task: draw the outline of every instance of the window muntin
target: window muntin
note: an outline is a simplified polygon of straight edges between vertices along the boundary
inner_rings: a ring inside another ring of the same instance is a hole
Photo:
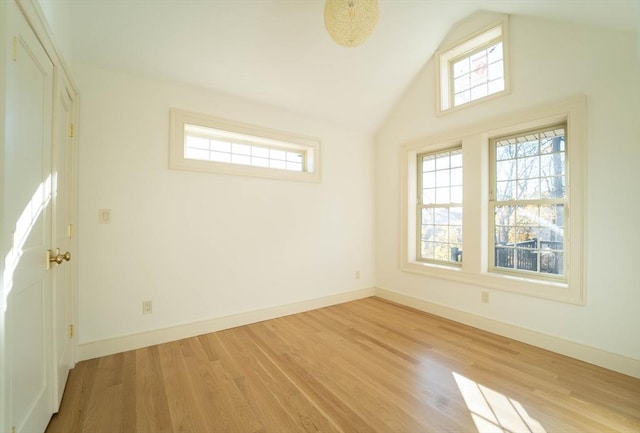
[[[490,210],[492,215],[490,232],[493,239],[490,255],[492,259],[491,270],[504,271],[549,277],[564,280],[566,272],[564,259],[566,218],[566,125],[559,125],[491,140],[490,148],[491,172]]]
[[[454,107],[471,102],[501,91],[505,90],[503,48],[502,40],[488,42],[490,43],[459,58],[453,59],[449,62],[449,71],[451,78],[451,98]]]
[[[418,260],[449,263],[458,263],[462,261],[462,149],[458,147],[450,150],[418,154],[417,160],[418,167],[418,194],[417,219],[418,243],[417,248]]]

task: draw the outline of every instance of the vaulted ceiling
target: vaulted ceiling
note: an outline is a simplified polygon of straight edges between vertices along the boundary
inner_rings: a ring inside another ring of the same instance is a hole
[[[371,38],[364,44],[355,48],[343,48],[332,41],[323,28],[324,0],[60,0],[68,2],[70,15],[73,61],[156,79],[184,82],[283,108],[365,132],[374,132],[456,22],[479,10],[525,15],[638,32],[638,0],[380,0],[380,22]]]

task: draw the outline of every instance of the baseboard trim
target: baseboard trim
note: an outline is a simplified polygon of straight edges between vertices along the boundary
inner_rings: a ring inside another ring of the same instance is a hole
[[[80,361],[164,343],[231,328],[298,313],[364,298],[375,296],[375,288],[367,288],[320,297],[278,306],[269,307],[186,324],[118,337],[79,344],[77,350],[77,360]]]
[[[609,352],[557,337],[552,336],[528,329],[519,327],[458,310],[438,304],[385,289],[375,288],[375,296],[400,304],[442,317],[496,334],[577,359],[634,377],[640,378],[640,360]]]

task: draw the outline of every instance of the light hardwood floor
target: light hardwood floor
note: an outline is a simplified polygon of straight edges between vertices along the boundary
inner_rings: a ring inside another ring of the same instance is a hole
[[[640,432],[640,380],[375,298],[361,300],[165,344],[81,362],[71,371],[60,412],[52,418],[47,433],[104,432],[149,433],[168,432],[382,432],[547,432]]]

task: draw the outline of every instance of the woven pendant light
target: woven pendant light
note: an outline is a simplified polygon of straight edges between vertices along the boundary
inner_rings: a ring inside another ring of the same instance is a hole
[[[378,21],[378,0],[326,0],[325,6],[324,17],[325,26],[332,39],[341,46],[350,47],[354,47],[363,43],[372,33]]]

